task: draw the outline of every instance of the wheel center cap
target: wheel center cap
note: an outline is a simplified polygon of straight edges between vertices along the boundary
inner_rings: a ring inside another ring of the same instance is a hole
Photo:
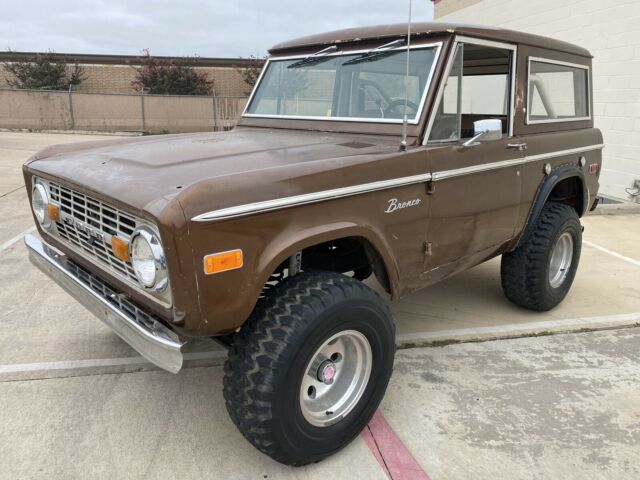
[[[321,364],[318,370],[318,380],[326,383],[331,381],[335,376],[337,370],[335,364],[328,360]]]

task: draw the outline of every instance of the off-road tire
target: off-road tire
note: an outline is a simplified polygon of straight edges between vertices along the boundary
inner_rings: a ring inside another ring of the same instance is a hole
[[[224,396],[227,410],[233,422],[248,441],[261,451],[281,463],[297,466],[319,461],[341,449],[357,436],[370,420],[382,399],[392,372],[395,349],[395,330],[389,309],[377,293],[359,281],[339,274],[327,272],[305,272],[283,280],[261,299],[250,319],[234,337],[232,347],[225,365]],[[300,405],[300,389],[305,367],[319,347],[337,332],[355,330],[365,335],[371,347],[373,364],[364,392],[355,406],[344,418],[331,426],[317,427],[305,420]]]
[[[537,221],[535,228],[517,249],[502,256],[501,267],[501,281],[503,290],[507,298],[515,304],[527,309],[537,311],[547,311],[555,307],[564,299],[572,285],[579,263],[582,241],[582,229],[579,218],[575,210],[567,205],[553,202],[549,202],[544,207]],[[554,288],[551,284],[549,278],[550,261],[554,246],[558,240],[564,233],[569,233],[573,241],[573,254],[569,270],[561,284]]]

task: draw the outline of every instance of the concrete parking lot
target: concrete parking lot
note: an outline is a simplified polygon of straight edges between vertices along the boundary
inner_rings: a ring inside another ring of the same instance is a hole
[[[0,478],[325,478],[419,478],[446,479],[479,478],[639,478],[640,469],[640,328],[640,253],[637,246],[640,235],[640,216],[631,210],[615,215],[591,215],[583,219],[585,243],[576,281],[568,298],[555,310],[543,314],[524,311],[510,304],[501,293],[497,259],[393,304],[401,348],[390,387],[380,409],[381,419],[345,450],[318,464],[295,470],[281,466],[253,449],[235,429],[226,414],[221,389],[223,352],[212,343],[201,341],[190,355],[189,367],[176,376],[153,368],[29,263],[20,238],[33,227],[19,166],[35,151],[53,143],[92,140],[100,136],[0,132],[0,286],[0,425]],[[405,452],[394,457],[395,447]]]

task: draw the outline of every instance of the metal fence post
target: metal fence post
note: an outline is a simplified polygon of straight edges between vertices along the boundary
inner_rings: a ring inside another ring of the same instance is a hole
[[[218,131],[218,99],[214,91],[214,94],[212,98],[213,104],[213,125],[214,131]]]
[[[71,84],[70,83],[68,92],[69,108],[71,124],[71,130],[75,130],[75,121],[73,104],[72,95],[72,89],[73,85]]]
[[[142,86],[141,91],[141,107],[142,127],[142,131],[146,130],[145,112],[144,93],[144,89]]]

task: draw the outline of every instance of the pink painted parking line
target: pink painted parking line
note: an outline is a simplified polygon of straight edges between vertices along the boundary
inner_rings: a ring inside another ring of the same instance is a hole
[[[379,409],[361,435],[376,459],[392,480],[431,480],[428,475],[417,462],[405,445],[385,419]]]

